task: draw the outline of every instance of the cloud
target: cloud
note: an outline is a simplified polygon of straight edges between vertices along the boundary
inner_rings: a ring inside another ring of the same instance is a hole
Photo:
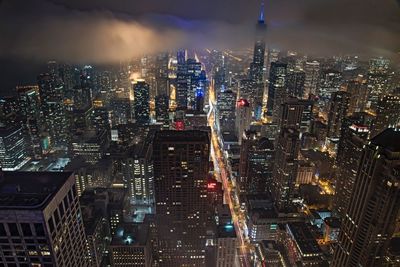
[[[184,47],[195,48],[240,48],[250,46],[253,40],[254,21],[257,14],[258,1],[233,0],[227,1],[147,0],[84,1],[72,0],[67,1],[61,0],[46,1],[42,0],[4,0],[0,5],[0,58],[15,58],[40,62],[53,59],[75,63],[111,63],[148,54]],[[396,57],[400,46],[400,12],[397,3],[392,0],[380,0],[378,5],[374,0],[271,0],[266,2],[266,13],[268,25],[268,43],[276,48],[296,50],[314,54],[351,53]]]

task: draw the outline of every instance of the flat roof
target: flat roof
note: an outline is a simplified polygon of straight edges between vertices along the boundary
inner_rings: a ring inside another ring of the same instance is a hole
[[[220,238],[236,238],[236,232],[233,224],[228,224],[224,225],[218,225],[217,228],[217,237]]]
[[[44,209],[53,197],[72,174],[72,172],[10,172],[4,171],[0,173],[0,209],[23,209]]]
[[[377,135],[371,139],[371,143],[375,145],[383,148],[391,152],[400,152],[400,129],[388,128]]]
[[[146,223],[121,223],[117,228],[113,237],[110,246],[145,246],[149,238],[149,225]]]
[[[303,222],[294,222],[292,223],[288,223],[287,225],[292,236],[298,247],[298,248],[303,255],[304,256],[316,256],[316,254],[318,254],[322,253],[322,252],[317,242],[311,232],[307,224]]]

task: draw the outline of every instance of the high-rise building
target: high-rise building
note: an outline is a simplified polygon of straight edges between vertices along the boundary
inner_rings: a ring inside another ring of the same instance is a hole
[[[245,99],[239,99],[236,104],[236,119],[235,126],[236,134],[238,138],[239,144],[241,143],[242,137],[245,130],[249,130],[251,122],[251,107],[249,102]]]
[[[39,90],[38,86],[17,86],[18,100],[20,106],[22,118],[22,122],[24,127],[24,130],[27,134],[28,139],[27,140],[31,147],[31,151],[32,155],[36,158],[40,158],[42,154],[40,142],[40,111],[39,94]]]
[[[376,119],[374,120],[371,135],[372,137],[389,127],[395,127],[400,124],[400,117],[399,113],[400,107],[400,97],[395,95],[383,95],[378,101],[376,108]]]
[[[146,205],[152,205],[154,202],[154,172],[153,174],[152,148],[151,143],[153,134],[149,134],[144,141],[136,145],[133,150],[128,157],[123,159],[122,168],[123,175],[125,180],[127,181],[129,190],[131,203]]]
[[[304,93],[303,98],[308,98],[310,94],[314,95],[318,94],[320,70],[320,64],[318,61],[314,61],[310,62],[307,61],[304,68],[305,74],[305,78]]]
[[[235,126],[235,116],[236,104],[236,100],[237,94],[230,90],[225,90],[227,91],[222,91],[218,93],[217,100],[217,112],[219,120],[220,129],[223,131],[226,130],[230,130],[234,128]]]
[[[235,229],[233,224],[228,224],[222,225],[217,226],[216,237],[217,257],[215,266],[220,267],[229,267],[236,266],[237,262],[237,252],[238,242]]]
[[[388,91],[390,82],[390,72],[389,74],[390,61],[389,59],[381,58],[375,58],[370,60],[369,64],[368,77],[368,85],[369,95],[368,100],[370,108],[375,109],[378,101],[382,95],[389,93]]]
[[[331,69],[329,69],[322,72],[319,89],[318,95],[320,99],[320,102],[328,103],[331,98],[332,94],[340,90],[340,89],[342,82],[342,73],[338,71]]]
[[[134,111],[136,123],[140,124],[141,125],[145,125],[149,123],[150,121],[150,87],[145,81],[141,80],[140,81],[136,81],[133,85],[134,99]]]
[[[40,99],[40,107],[42,115],[42,120],[45,131],[47,131],[50,138],[51,144],[57,147],[66,147],[68,144],[69,135],[68,132],[68,126],[65,108],[63,101],[64,95],[64,89],[62,84],[57,82],[50,74],[42,74],[38,76],[38,80]]]
[[[399,184],[400,176],[399,170],[400,166],[400,148],[398,140],[400,140],[400,132],[396,129],[390,128],[382,132],[373,138],[365,147],[361,155],[360,162],[352,193],[342,223],[337,246],[334,255],[332,266],[383,266],[390,241],[395,229],[400,207],[400,200],[399,196],[400,192]]]
[[[286,97],[286,71],[287,65],[283,63],[279,62],[272,62],[271,65],[269,79],[268,97],[267,104],[267,114],[272,117],[276,121],[279,116],[279,112],[280,106],[284,101]]]
[[[360,112],[364,111],[366,107],[368,94],[368,90],[366,80],[361,79],[357,79],[348,82],[346,87],[346,91],[350,94],[350,100],[348,114],[352,114],[356,112]]]
[[[280,114],[278,121],[280,128],[284,127],[297,129],[303,133],[306,132],[310,132],[313,118],[312,114],[313,106],[313,102],[310,100],[306,100],[294,98],[289,98],[281,105]]]
[[[155,106],[156,120],[159,122],[164,122],[164,123],[168,122],[169,118],[169,99],[168,95],[159,95],[155,97]]]
[[[272,192],[276,205],[279,210],[286,210],[292,208],[292,202],[295,190],[295,186],[298,166],[298,157],[300,146],[299,132],[297,130],[289,128],[283,128],[279,135],[276,150],[273,174],[273,181]]]
[[[273,141],[263,137],[257,136],[257,133],[253,131],[245,131],[241,146],[239,171],[240,179],[239,183],[240,185],[240,190],[246,193],[263,193],[272,185],[272,179],[273,165],[275,153]]]
[[[264,89],[265,77],[264,67],[265,49],[265,41],[266,27],[264,13],[264,3],[262,2],[260,13],[257,24],[256,29],[256,39],[254,47],[253,60],[250,66],[249,77],[252,82],[253,90],[254,94],[251,97],[251,102],[254,107],[262,105]]]
[[[328,119],[327,138],[338,139],[340,138],[342,124],[344,119],[347,115],[349,107],[350,98],[350,94],[346,92],[342,91],[337,92],[333,93],[330,102],[330,107],[328,115]]]
[[[305,82],[305,72],[301,70],[291,70],[293,71],[288,71],[287,75],[286,84],[286,88],[288,96],[290,96],[299,98],[303,98],[305,94],[304,90]]]
[[[162,53],[157,56],[156,61],[156,67],[155,65],[156,71],[155,77],[156,81],[156,90],[157,88],[156,96],[161,95],[169,95],[169,82],[168,75],[169,69],[168,71],[169,58],[169,54],[167,53]]]
[[[26,141],[24,136],[22,126],[17,125],[0,128],[0,168],[4,170],[10,171],[14,171],[20,169],[29,160]]]
[[[0,192],[2,199],[0,203],[0,233],[2,244],[1,263],[5,266],[43,266],[47,267],[54,266],[89,266],[86,240],[80,207],[75,189],[75,179],[71,172],[1,172],[0,181]]]
[[[156,133],[153,143],[154,172],[155,180],[156,224],[158,238],[159,266],[205,266],[205,247],[208,222],[209,208],[207,197],[207,176],[209,169],[210,138],[208,132],[202,131],[161,131]]]
[[[176,88],[176,101],[177,109],[187,109],[188,104],[188,100],[189,90],[188,88],[190,83],[187,67],[186,60],[186,51],[184,50],[179,50],[177,53],[177,67]]]
[[[341,136],[338,147],[336,162],[338,169],[336,176],[336,181],[335,185],[336,189],[335,200],[335,209],[342,219],[345,215],[345,210],[350,200],[351,193],[353,189],[354,183],[359,165],[360,155],[367,140],[369,135],[369,129],[368,127],[357,122],[357,118],[346,118],[342,125]]]

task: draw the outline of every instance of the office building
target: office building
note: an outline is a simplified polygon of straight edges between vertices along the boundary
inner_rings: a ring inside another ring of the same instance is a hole
[[[150,88],[148,84],[144,81],[143,80],[137,81],[133,83],[134,103],[134,113],[135,119],[137,124],[142,125],[144,125],[149,124],[150,120]]]
[[[284,127],[297,129],[303,133],[312,131],[311,129],[313,118],[313,102],[310,100],[306,100],[290,97],[281,105],[279,118],[278,121],[280,128]]]
[[[236,100],[237,94],[230,90],[225,90],[227,91],[222,91],[218,93],[217,100],[217,112],[219,120],[219,126],[222,132],[226,130],[230,130],[235,128],[235,120]]]
[[[305,94],[305,72],[301,70],[291,70],[287,72],[286,88],[288,95],[289,96],[299,98],[303,98]]]
[[[330,101],[330,107],[328,115],[328,119],[327,138],[338,139],[340,138],[342,124],[345,117],[347,116],[349,107],[350,98],[350,94],[343,91],[339,91],[332,94],[332,97]]]
[[[241,144],[243,134],[245,130],[249,130],[251,122],[251,107],[249,102],[245,99],[239,99],[236,104],[236,120],[235,125],[236,135],[238,139],[239,144]]]
[[[287,64],[279,62],[272,62],[271,65],[269,79],[268,97],[267,104],[267,115],[273,117],[273,121],[276,122],[279,116],[280,105],[285,101],[286,95],[286,80]]]
[[[384,130],[389,127],[397,127],[400,123],[400,116],[399,112],[400,108],[400,97],[395,95],[383,95],[378,101],[376,108],[376,117],[373,123],[372,129],[371,136],[372,137],[378,134]]]
[[[159,266],[205,266],[205,249],[207,228],[209,223],[208,216],[210,210],[207,198],[207,177],[209,170],[210,137],[206,131],[161,131],[156,133],[153,143],[156,213],[156,225],[158,238]]]
[[[74,185],[75,181],[74,176],[68,172],[2,172],[0,180],[0,194],[2,198],[0,202],[0,234],[2,242],[1,262],[6,266],[42,266],[46,267],[57,266],[89,266],[88,253],[81,211]]]
[[[275,160],[275,164],[273,172],[273,181],[272,192],[276,205],[279,210],[290,210],[292,206],[292,202],[295,191],[295,185],[298,167],[298,157],[300,146],[299,132],[297,130],[289,128],[282,128],[277,141]]]
[[[305,74],[304,93],[303,97],[307,99],[310,95],[317,95],[319,90],[320,64],[318,61],[310,61],[312,62],[307,61],[305,64],[304,70]]]
[[[400,165],[400,148],[398,140],[400,139],[400,131],[391,128],[385,130],[371,139],[362,152],[356,178],[351,196],[343,218],[338,244],[335,251],[332,266],[382,266],[391,239],[395,229],[400,207],[400,199],[399,197],[400,189],[398,185],[400,177],[399,169]]]
[[[29,160],[27,146],[22,127],[18,125],[10,126],[0,128],[0,165],[1,169],[9,171],[14,171],[20,169]]]
[[[216,238],[217,255],[216,266],[219,267],[229,267],[237,265],[237,248],[239,243],[237,239],[236,232],[233,224],[227,224],[223,225],[217,225]]]

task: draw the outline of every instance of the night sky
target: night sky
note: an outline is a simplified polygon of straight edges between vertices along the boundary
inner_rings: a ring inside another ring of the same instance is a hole
[[[254,0],[205,0],[199,1],[177,0],[84,0],[4,0],[0,1],[0,90],[2,94],[12,90],[16,84],[32,82],[46,61],[52,59],[74,63],[112,63],[138,56],[182,47],[197,48],[242,48],[252,45],[254,24],[257,17],[260,1]],[[324,55],[336,53],[355,53],[366,56],[382,55],[398,61],[400,44],[400,7],[397,0],[265,0],[266,19],[268,26],[268,43],[274,47]]]

